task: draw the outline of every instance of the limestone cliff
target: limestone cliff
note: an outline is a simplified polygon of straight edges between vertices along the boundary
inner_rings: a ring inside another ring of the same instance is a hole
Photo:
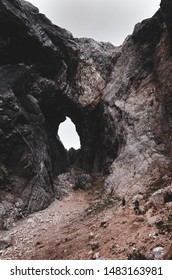
[[[171,52],[172,44],[172,5],[170,0],[162,0],[159,11],[151,18],[137,24],[132,35],[127,38],[122,46],[116,47],[109,43],[96,42],[92,39],[76,39],[67,31],[54,25],[32,5],[28,2],[21,0],[0,0],[0,191],[0,227],[7,228],[11,222],[10,217],[15,217],[21,214],[40,210],[48,206],[54,200],[54,180],[60,174],[69,170],[71,166],[69,153],[64,148],[57,135],[59,124],[64,121],[66,116],[70,117],[76,126],[81,142],[81,149],[75,153],[75,160],[74,167],[85,173],[102,173],[105,177],[106,191],[120,197],[124,195],[130,197],[136,194],[149,195],[158,187],[167,186],[171,181],[171,130],[172,120],[171,105],[172,84],[171,80],[172,66]]]

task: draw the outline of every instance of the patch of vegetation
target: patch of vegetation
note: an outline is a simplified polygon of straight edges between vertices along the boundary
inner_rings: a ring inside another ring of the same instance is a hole
[[[120,203],[121,202],[117,199],[115,199],[111,197],[112,198],[107,198],[103,200],[96,202],[85,210],[84,212],[84,216],[96,215],[97,214],[104,211],[105,210],[110,208],[115,207],[116,210],[119,207]]]
[[[147,193],[146,198],[149,198],[152,194],[160,189],[162,189],[168,186],[171,182],[171,178],[162,178],[164,177],[157,179],[156,181],[149,185]]]
[[[168,184],[166,180],[162,178],[159,178],[159,179],[155,181],[155,182],[151,184],[149,189],[151,193],[152,193],[160,189]]]
[[[133,252],[128,254],[128,258],[126,259],[131,260],[148,260],[148,258],[144,255],[146,254],[144,254],[138,250],[137,250]]]
[[[170,233],[172,232],[172,218],[171,216],[167,216],[169,217],[164,221],[160,221],[159,223],[156,223],[156,226],[161,234]]]

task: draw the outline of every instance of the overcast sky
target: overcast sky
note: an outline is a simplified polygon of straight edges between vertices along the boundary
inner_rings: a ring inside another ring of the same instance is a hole
[[[131,34],[133,30],[135,24],[143,20],[152,16],[159,8],[160,0],[31,0],[29,1],[39,8],[41,12],[45,14],[55,24],[67,29],[67,30],[71,31],[74,37],[90,37],[96,40],[101,41],[109,41],[115,45],[119,45],[123,42],[127,35]]]
[[[143,20],[152,16],[159,8],[160,0],[27,0],[39,8],[40,12],[45,14],[53,23],[70,31],[74,37],[90,37],[98,41],[110,42],[116,46],[120,45],[128,35],[132,33],[135,24]],[[67,149],[72,146],[76,148],[79,147],[79,142],[72,135],[70,123],[68,119],[66,126],[67,126],[64,130],[61,128],[61,133],[60,137]]]
[[[76,149],[78,149],[80,146],[80,140],[75,128],[75,126],[71,120],[67,117],[65,122],[64,122],[60,124],[58,134],[66,149],[70,149],[72,147]]]

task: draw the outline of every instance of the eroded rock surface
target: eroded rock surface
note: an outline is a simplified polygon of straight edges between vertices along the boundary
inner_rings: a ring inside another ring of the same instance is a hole
[[[137,24],[132,35],[127,38],[122,46],[116,47],[109,43],[96,42],[92,39],[76,39],[67,31],[54,25],[31,4],[22,0],[1,0],[0,5],[0,191],[0,214],[0,228],[6,228],[7,218],[10,224],[18,216],[46,208],[55,198],[54,182],[58,175],[69,171],[71,167],[86,174],[98,172],[106,176],[105,187],[108,192],[120,197],[125,196],[129,198],[136,194],[148,196],[162,187],[167,187],[171,182],[171,127],[172,123],[171,102],[172,84],[171,80],[172,64],[171,54],[172,40],[172,6],[170,1],[162,0],[159,11],[151,18]],[[57,136],[59,124],[64,121],[66,116],[70,117],[75,125],[81,141],[81,149],[68,154]]]

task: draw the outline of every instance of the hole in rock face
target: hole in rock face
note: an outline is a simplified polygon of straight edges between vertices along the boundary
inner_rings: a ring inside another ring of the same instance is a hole
[[[74,124],[71,120],[70,118],[66,117],[66,120],[59,125],[58,134],[59,137],[65,148],[68,150],[71,148],[74,148],[75,150],[80,149],[80,139],[76,130],[76,128]]]
[[[51,149],[52,163],[55,171],[53,172],[60,174],[61,170],[68,170],[69,168],[80,169],[87,173],[91,173],[101,172],[105,175],[109,173],[110,167],[115,158],[118,156],[118,151],[122,142],[119,135],[116,133],[116,129],[113,122],[101,103],[96,105],[98,106],[82,107],[76,104],[63,95],[58,92],[57,94],[52,93],[52,88],[43,91],[40,106],[46,121],[46,128],[48,132],[51,145]]]

